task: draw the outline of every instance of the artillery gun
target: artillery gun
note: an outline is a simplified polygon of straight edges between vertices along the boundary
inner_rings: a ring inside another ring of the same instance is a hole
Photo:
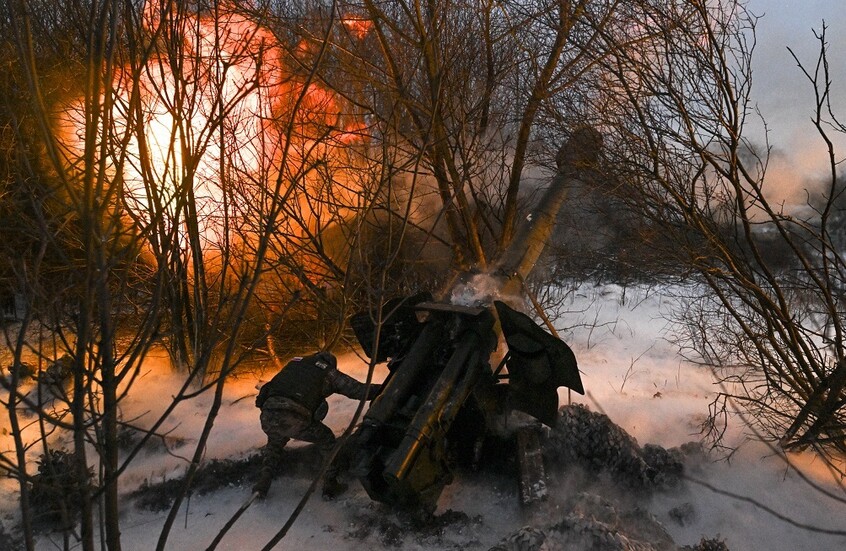
[[[361,312],[350,321],[365,354],[377,363],[387,361],[389,372],[380,395],[373,400],[353,438],[357,451],[352,469],[372,499],[396,506],[433,510],[444,487],[452,481],[452,464],[458,461],[479,464],[484,442],[512,409],[521,411],[548,425],[553,425],[558,410],[558,388],[562,385],[584,395],[575,356],[567,344],[543,330],[528,316],[489,295],[469,304],[435,301],[427,294],[391,300],[380,309],[381,319],[373,312]],[[542,199],[490,274],[501,296],[516,295],[542,252],[570,183],[595,157],[600,145],[595,131],[587,129],[576,133],[558,155],[559,170]],[[517,432],[517,460],[520,467],[520,495],[524,504],[544,497],[543,468],[537,432],[530,429]],[[494,366],[490,365],[501,333],[508,350]]]

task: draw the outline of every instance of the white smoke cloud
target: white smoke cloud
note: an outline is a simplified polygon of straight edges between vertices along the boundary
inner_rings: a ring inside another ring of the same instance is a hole
[[[450,299],[450,304],[473,307],[489,305],[495,300],[500,300],[500,292],[503,282],[501,278],[484,273],[473,275],[470,279],[455,286],[451,294]]]

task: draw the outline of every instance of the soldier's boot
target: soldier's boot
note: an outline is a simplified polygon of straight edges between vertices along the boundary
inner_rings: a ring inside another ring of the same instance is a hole
[[[258,478],[252,489],[254,493],[258,494],[258,499],[263,499],[266,497],[273,479],[273,474],[271,470],[262,468]]]
[[[339,477],[342,471],[343,458],[343,453],[339,452],[332,460],[328,466],[323,476],[323,483],[322,496],[324,500],[331,500],[345,492],[348,488],[348,484],[339,481]],[[331,453],[335,443],[334,436],[331,441],[328,440],[324,442],[323,456],[326,457]]]
[[[322,492],[322,496],[324,500],[331,500],[345,492],[348,488],[348,484],[341,482],[334,476],[327,476],[324,480]]]

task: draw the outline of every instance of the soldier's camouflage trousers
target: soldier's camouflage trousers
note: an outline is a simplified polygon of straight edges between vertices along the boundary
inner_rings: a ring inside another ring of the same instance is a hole
[[[305,408],[287,399],[275,397],[269,397],[263,405],[260,418],[262,429],[268,437],[268,441],[263,451],[262,464],[262,472],[266,475],[278,474],[278,470],[282,456],[282,451],[290,439],[294,439],[316,444],[324,458],[329,455],[335,444],[336,439],[331,429],[319,421],[312,418],[311,413]],[[336,477],[338,469],[334,462],[329,467],[325,475],[327,479]]]

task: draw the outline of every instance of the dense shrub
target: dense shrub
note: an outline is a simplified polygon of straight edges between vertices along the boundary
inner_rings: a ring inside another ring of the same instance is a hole
[[[38,461],[38,474],[33,477],[30,490],[35,523],[40,527],[58,530],[70,529],[74,522],[79,508],[75,505],[81,502],[83,489],[90,483],[93,473],[89,467],[86,478],[81,479],[76,465],[76,455],[60,448],[43,453]]]

